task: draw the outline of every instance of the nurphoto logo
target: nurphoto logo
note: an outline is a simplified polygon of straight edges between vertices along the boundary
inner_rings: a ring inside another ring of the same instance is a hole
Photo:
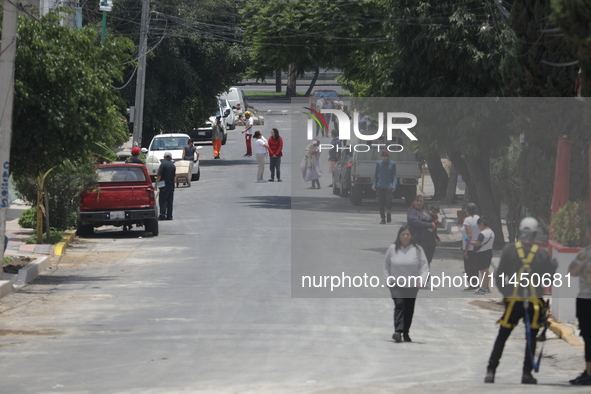
[[[314,124],[316,123],[319,128],[323,130],[325,134],[329,135],[329,124],[322,114],[329,114],[337,118],[339,126],[339,140],[351,140],[351,129],[357,139],[365,141],[375,141],[380,139],[384,133],[384,112],[378,112],[378,127],[376,133],[370,133],[366,130],[360,130],[359,125],[359,112],[354,112],[352,126],[350,117],[343,111],[334,109],[320,109],[320,112],[308,107],[303,107],[310,111],[307,125],[307,139],[312,141],[314,132]],[[399,130],[405,134],[410,140],[414,141],[418,140],[414,134],[408,130],[417,125],[417,120],[416,116],[410,113],[402,112],[387,112],[385,125],[387,141],[393,141],[393,130]],[[404,147],[400,144],[380,144],[372,143],[379,150],[386,149],[391,152],[401,152]],[[369,151],[372,146],[365,144],[357,144],[344,147],[336,147],[340,150],[344,148],[349,150],[352,149],[359,152]],[[320,144],[320,150],[333,148],[331,144]],[[407,123],[397,123],[396,119],[407,119],[411,121]]]

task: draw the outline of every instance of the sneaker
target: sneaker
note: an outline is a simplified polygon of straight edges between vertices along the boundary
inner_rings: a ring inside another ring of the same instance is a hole
[[[403,334],[403,338],[404,342],[412,342],[412,341],[408,334]]]
[[[278,179],[277,182],[282,182],[282,180],[280,179]]]
[[[158,219],[159,220],[165,220],[167,219],[163,216],[159,216]]]
[[[328,187],[333,187],[333,184],[332,183],[327,186]]]
[[[487,369],[487,372],[484,379],[484,383],[494,383],[495,375],[495,371],[491,369]]]
[[[389,212],[387,212],[387,219],[386,217],[387,223],[391,223],[391,213]]]
[[[537,379],[534,378],[531,374],[532,373],[523,373],[521,383],[524,384],[537,384]]]
[[[266,183],[266,181],[261,179],[262,180],[258,180],[257,183]]]
[[[316,189],[316,187],[314,186],[310,187],[307,189]]]
[[[591,385],[591,375],[587,374],[587,372],[583,370],[583,373],[578,377],[569,381],[570,385]]]
[[[220,156],[214,156],[214,159],[220,159]]]
[[[385,219],[382,219],[379,224],[386,224],[386,223]]]
[[[250,154],[245,154],[244,157],[248,157],[249,155]]]
[[[398,343],[402,342],[401,334],[400,332],[396,332],[392,335],[392,339],[396,342]]]
[[[274,182],[274,179],[268,179],[268,182]]]
[[[478,289],[478,287],[470,286],[462,290],[465,291],[472,291],[476,289]]]
[[[490,293],[490,289],[486,288],[488,289],[479,288],[481,289],[479,289],[474,293],[477,295],[482,295]]]
[[[319,189],[322,187],[318,186],[315,188]]]

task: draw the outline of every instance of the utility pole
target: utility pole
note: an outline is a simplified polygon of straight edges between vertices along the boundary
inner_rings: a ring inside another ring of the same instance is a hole
[[[13,104],[14,92],[14,69],[17,40],[17,31],[18,11],[14,3],[4,0],[3,8],[2,39],[0,47],[0,161],[2,177],[0,183],[0,235],[2,246],[0,249],[0,256],[4,258],[4,244],[6,225],[6,216],[8,207],[10,203],[9,186],[10,149],[11,145]],[[0,279],[2,276],[2,270],[0,270]]]
[[[144,99],[145,83],[146,54],[147,50],[147,36],[149,28],[149,0],[142,0],[141,31],[140,31],[139,54],[137,75],[134,116],[133,143],[133,146],[141,147]]]

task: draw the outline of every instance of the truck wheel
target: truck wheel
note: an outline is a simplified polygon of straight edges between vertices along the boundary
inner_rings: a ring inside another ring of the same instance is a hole
[[[191,181],[199,181],[200,177],[200,167],[197,174],[192,174],[191,179]]]
[[[80,223],[82,222],[78,222],[77,225],[77,235],[83,237],[92,235],[94,232],[94,226],[92,225],[84,225]]]
[[[352,185],[350,196],[350,199],[353,204],[353,205],[360,206],[362,203],[362,190],[360,186]]]
[[[333,178],[333,185],[332,189],[333,195],[339,195],[340,193],[340,189],[336,186],[336,182]]]
[[[410,206],[413,202],[416,196],[416,186],[410,186],[412,187],[407,187],[408,190],[406,192],[404,197],[406,205]]]
[[[153,236],[158,236],[159,232],[159,226],[158,219],[151,219],[145,222],[145,231],[148,232],[152,233]]]

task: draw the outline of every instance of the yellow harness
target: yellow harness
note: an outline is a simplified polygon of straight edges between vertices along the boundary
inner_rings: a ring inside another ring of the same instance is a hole
[[[530,265],[535,255],[539,248],[535,243],[531,248],[527,258],[526,256],[522,244],[519,240],[515,244],[518,255],[522,262],[522,266],[517,274],[517,278],[512,296],[504,298],[504,302],[508,303],[508,305],[504,315],[497,323],[506,328],[513,328],[517,325],[509,323],[509,319],[515,303],[520,301],[525,303],[526,299],[518,296],[519,284],[523,272],[531,273],[531,267]],[[530,295],[527,299],[527,302],[531,302],[534,309],[534,313],[530,327],[533,329],[539,329],[539,317],[544,305],[542,300],[536,297],[535,298],[536,290],[530,282]]]

